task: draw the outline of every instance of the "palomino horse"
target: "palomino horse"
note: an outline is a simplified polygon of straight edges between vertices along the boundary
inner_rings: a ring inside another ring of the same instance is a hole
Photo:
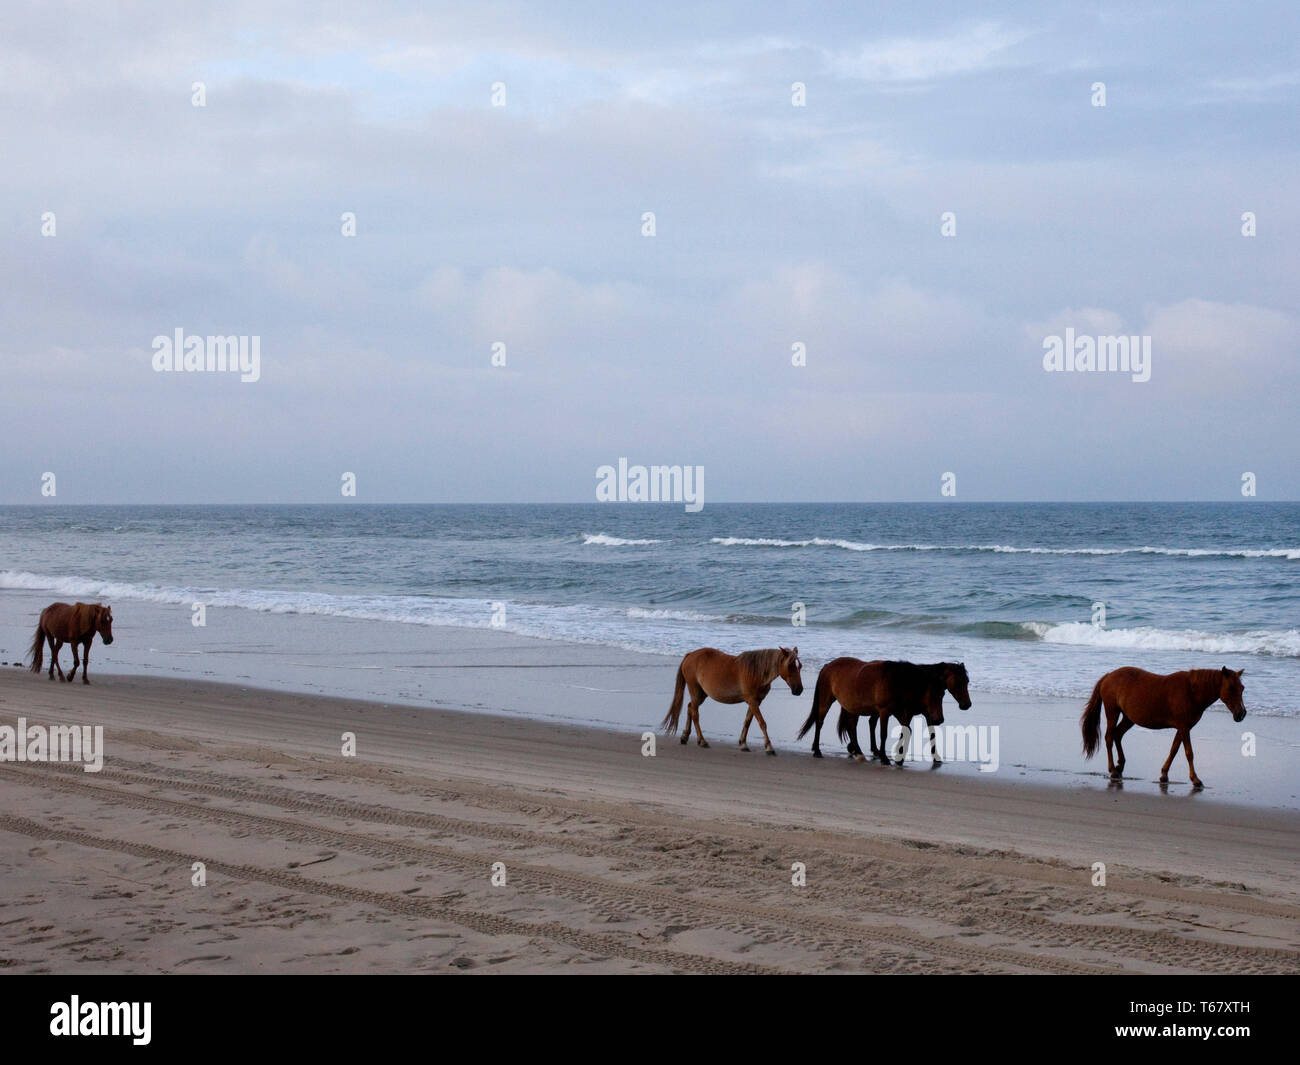
[[[962,710],[969,709],[968,676],[964,664],[945,662],[927,665],[898,661],[862,661],[848,656],[828,662],[819,673],[810,714],[797,735],[800,739],[814,726],[813,757],[822,757],[819,744],[822,725],[831,705],[838,700],[842,707],[839,728],[841,738],[850,736],[849,753],[860,761],[865,760],[856,738],[857,717],[868,714],[872,753],[884,764],[891,764],[885,746],[890,716],[894,717],[906,728],[914,716],[923,715],[929,728],[931,757],[938,764],[933,727],[943,723],[942,701],[945,690],[953,696]],[[878,749],[875,738],[875,725],[877,718],[880,722],[880,744]]]
[[[79,665],[82,669],[83,684],[89,684],[88,669],[90,647],[96,633],[100,634],[106,646],[113,643],[111,607],[98,604],[87,604],[79,602],[74,605],[58,602],[45,608],[40,616],[30,651],[33,657],[32,672],[38,673],[42,670],[44,646],[47,639],[51,648],[50,679],[53,680],[56,668],[61,680],[73,681]],[[65,642],[71,643],[74,663],[71,673],[65,676],[58,662],[59,652]],[[78,645],[83,649],[84,664],[78,656]]]
[[[739,740],[740,750],[748,751],[747,734],[751,721],[756,719],[763,733],[766,754],[775,755],[760,708],[774,680],[779,676],[796,696],[802,694],[801,665],[797,646],[792,649],[778,648],[749,651],[734,656],[712,648],[697,649],[684,656],[677,672],[675,693],[671,706],[661,725],[670,736],[676,732],[685,688],[690,688],[688,722],[680,743],[687,744],[693,724],[700,747],[709,747],[700,730],[699,707],[709,697],[726,704],[747,703],[748,711]]]
[[[1244,689],[1241,678],[1244,671],[1198,669],[1158,675],[1133,667],[1124,667],[1106,674],[1097,682],[1081,717],[1084,755],[1090,759],[1097,749],[1101,710],[1104,704],[1107,720],[1105,739],[1110,777],[1121,778],[1126,760],[1121,741],[1124,734],[1134,725],[1157,730],[1171,728],[1176,730],[1173,744],[1161,771],[1160,783],[1167,783],[1169,770],[1179,746],[1183,746],[1193,787],[1204,787],[1194,768],[1190,732],[1210,705],[1221,699],[1230,711],[1235,723],[1247,716],[1242,700]],[[1119,753],[1119,763],[1114,762],[1112,743]]]

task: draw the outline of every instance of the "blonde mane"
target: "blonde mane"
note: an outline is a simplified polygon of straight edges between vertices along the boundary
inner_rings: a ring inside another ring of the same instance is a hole
[[[742,678],[757,687],[777,677],[780,672],[780,665],[786,653],[777,647],[740,653],[737,659]]]

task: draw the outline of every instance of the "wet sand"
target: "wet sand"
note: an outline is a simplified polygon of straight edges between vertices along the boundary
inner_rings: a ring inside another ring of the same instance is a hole
[[[734,749],[739,717],[715,708],[710,749],[659,738],[652,758],[635,731],[172,679],[92,673],[92,686],[57,684],[10,667],[0,672],[0,722],[103,725],[106,758],[99,774],[71,765],[0,762],[0,968],[12,972],[350,972],[437,971],[620,972],[1294,972],[1300,962],[1300,813],[1220,801],[1177,788],[1046,787],[963,766],[889,768],[785,750],[776,758]],[[356,734],[356,756],[342,755],[343,733]],[[205,863],[206,885],[195,886],[194,862]]]

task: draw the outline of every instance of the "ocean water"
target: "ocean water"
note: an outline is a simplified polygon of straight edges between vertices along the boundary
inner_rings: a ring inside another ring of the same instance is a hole
[[[671,504],[0,507],[0,590],[48,591],[53,598],[107,599],[120,621],[134,602],[189,604],[285,615],[311,614],[424,626],[496,627],[529,636],[677,655],[703,644],[730,650],[797,643],[808,666],[842,655],[966,661],[974,690],[1083,697],[1101,673],[1128,663],[1161,672],[1224,665],[1247,670],[1247,707],[1253,712],[1296,715],[1300,682],[1300,504],[1247,501],[1231,504],[710,504],[697,514]],[[805,625],[793,625],[797,604],[803,604]]]

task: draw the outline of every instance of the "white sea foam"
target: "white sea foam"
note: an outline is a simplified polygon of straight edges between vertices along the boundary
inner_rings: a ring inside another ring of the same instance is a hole
[[[1213,654],[1253,654],[1300,658],[1300,630],[1255,630],[1234,634],[1223,634],[1192,630],[1167,630],[1151,627],[1141,627],[1112,629],[1081,622],[1053,624],[1030,622],[1023,627],[1036,634],[1043,642],[1063,645],[1154,650],[1192,651]]]
[[[1100,547],[1062,548],[1029,547],[995,544],[974,545],[894,544],[878,544],[840,539],[813,538],[798,540],[738,537],[714,537],[709,541],[718,546],[793,547],[831,547],[859,552],[882,551],[916,551],[1016,553],[1054,555],[1114,555],[1143,554],[1185,557],[1220,557],[1300,559],[1300,548],[1235,549],[1231,548],[1172,548],[1149,546],[1104,548]]]
[[[296,590],[226,589],[129,583],[68,576],[57,577],[18,571],[0,571],[0,588],[42,590],[67,597],[88,600],[134,600],[169,605],[202,603],[210,607],[236,608],[275,614],[307,614],[430,625],[458,624],[490,626],[491,605],[486,601],[405,596],[361,595],[336,595]]]
[[[610,536],[602,533],[593,534],[583,533],[584,545],[617,546],[637,546],[657,544],[664,541],[657,539],[628,539]]]
[[[67,576],[51,576],[19,571],[0,571],[0,588],[48,591],[57,595],[86,600],[131,600],[186,606],[199,601],[211,607],[235,608],[275,614],[306,614],[435,626],[442,625],[491,627],[493,602],[483,599],[386,595],[337,595],[300,590],[220,589],[142,584]],[[1300,630],[1257,629],[1239,633],[1218,633],[1195,630],[1168,630],[1151,627],[1107,628],[1084,622],[1055,623],[1023,622],[1022,627],[1045,643],[1061,645],[1300,657]],[[653,623],[701,623],[713,626],[731,625],[731,616],[677,608],[628,607],[620,608],[575,604],[509,604],[507,629],[560,639],[586,639],[597,636],[618,620]]]
[[[722,615],[710,614],[694,611],[662,608],[650,608],[632,607],[627,609],[626,616],[631,619],[725,622],[729,619]]]
[[[1024,629],[1054,650],[1032,653],[1032,644],[953,632],[911,631],[867,625],[850,629],[813,626],[797,632],[806,664],[812,669],[847,650],[862,658],[907,657],[915,661],[966,660],[981,690],[1084,697],[1113,651],[1108,669],[1126,662],[1160,670],[1224,664],[1219,655],[1259,655],[1251,712],[1295,713],[1283,699],[1289,673],[1300,654],[1300,630],[1256,630],[1234,634],[1149,628],[1099,629],[1087,623],[1028,622]],[[218,589],[110,581],[0,570],[0,589],[25,590],[54,598],[117,601],[134,600],[187,609],[194,602],[273,615],[311,615],[424,626],[491,627],[495,604],[486,599],[370,594],[343,595],[284,589]],[[522,636],[678,656],[685,650],[707,645],[734,651],[780,644],[792,638],[788,622],[737,623],[738,615],[705,613],[681,608],[509,602],[503,631]],[[161,623],[141,610],[134,621],[145,626]],[[134,611],[117,610],[118,627],[127,626]]]
[[[0,589],[38,590],[73,599],[104,601],[131,600],[186,607],[198,602],[212,608],[230,608],[285,615],[297,614],[433,626],[493,627],[495,601],[485,599],[386,595],[339,595],[297,590],[235,589],[169,586],[97,580],[70,576],[50,576],[18,571],[0,571]],[[727,616],[680,609],[631,607],[623,608],[578,604],[511,603],[507,603],[505,630],[541,638],[607,643],[644,650],[663,650],[657,645],[619,640],[619,622],[700,622],[715,626],[727,623]]]
[[[790,540],[767,538],[723,537],[713,537],[710,542],[722,546],[800,547],[835,547],[847,550],[861,551],[922,549],[928,549],[907,545],[892,546],[863,543],[840,539],[813,538],[804,540]]]

